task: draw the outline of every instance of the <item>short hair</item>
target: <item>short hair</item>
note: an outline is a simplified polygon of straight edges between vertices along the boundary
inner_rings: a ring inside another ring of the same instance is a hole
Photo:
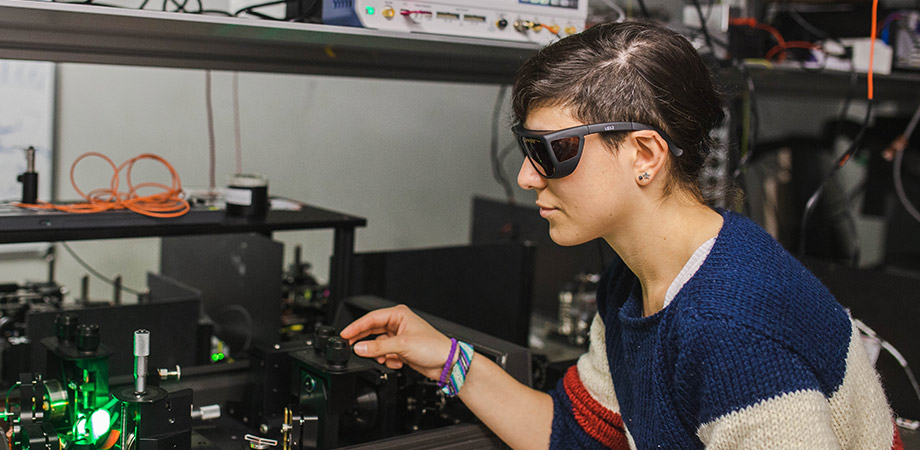
[[[566,37],[540,50],[520,67],[512,91],[513,120],[524,123],[528,112],[537,107],[557,106],[570,108],[575,119],[587,123],[630,121],[653,125],[665,131],[685,153],[679,157],[672,157],[670,167],[673,180],[703,202],[712,200],[704,197],[699,187],[700,174],[713,145],[710,133],[724,118],[721,98],[715,88],[711,74],[699,54],[683,36],[662,26],[646,21],[598,24],[578,34]],[[604,133],[604,140],[614,149],[625,137],[625,132]],[[671,183],[665,185],[665,193],[671,192]]]

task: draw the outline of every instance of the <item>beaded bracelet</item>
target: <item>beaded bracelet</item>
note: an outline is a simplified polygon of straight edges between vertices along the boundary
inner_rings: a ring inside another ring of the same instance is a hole
[[[441,388],[441,392],[450,397],[456,396],[463,385],[469,369],[474,353],[473,347],[465,342],[459,342],[460,351],[460,355],[456,364],[454,364],[447,384]]]
[[[456,352],[458,344],[457,340],[451,337],[451,347],[450,351],[449,356],[445,363],[437,385],[440,388],[444,387],[447,383],[448,376],[453,363],[454,356]]]

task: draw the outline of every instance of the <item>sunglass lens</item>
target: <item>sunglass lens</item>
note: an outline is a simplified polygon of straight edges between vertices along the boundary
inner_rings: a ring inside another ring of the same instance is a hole
[[[553,140],[551,143],[552,148],[556,158],[560,163],[574,158],[578,154],[579,140],[579,136],[574,136]]]
[[[551,177],[555,171],[552,161],[542,140],[523,136],[518,139],[525,154],[533,164],[534,168],[544,177]]]

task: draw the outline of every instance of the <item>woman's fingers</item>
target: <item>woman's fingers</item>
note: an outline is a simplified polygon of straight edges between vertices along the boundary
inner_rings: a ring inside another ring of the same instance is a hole
[[[372,311],[353,322],[340,332],[340,336],[352,343],[357,340],[373,334],[396,333],[405,319],[405,313],[410,310],[402,305],[394,307]]]

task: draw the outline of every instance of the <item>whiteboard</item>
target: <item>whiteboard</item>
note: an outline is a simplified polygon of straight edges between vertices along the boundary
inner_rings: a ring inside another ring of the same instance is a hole
[[[35,168],[39,175],[38,200],[51,201],[51,181],[54,174],[52,163],[54,124],[55,64],[50,62],[0,60],[0,202],[21,201],[22,186],[16,178],[27,169],[25,149],[31,145],[36,149]],[[15,252],[38,251],[47,248],[47,244],[0,244],[0,252]]]

